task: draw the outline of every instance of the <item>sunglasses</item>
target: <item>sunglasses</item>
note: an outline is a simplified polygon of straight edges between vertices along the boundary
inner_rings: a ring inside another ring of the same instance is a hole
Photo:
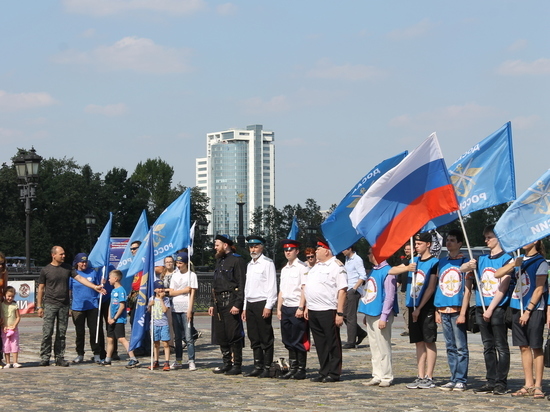
[[[306,257],[307,259],[311,259],[315,258],[315,255],[307,255]]]
[[[134,251],[138,249],[140,247],[134,247],[129,249],[132,251]]]

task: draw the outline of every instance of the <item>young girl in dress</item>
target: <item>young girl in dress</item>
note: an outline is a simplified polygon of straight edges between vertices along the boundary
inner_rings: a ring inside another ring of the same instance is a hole
[[[1,304],[3,323],[1,330],[3,349],[7,365],[4,368],[18,368],[22,366],[18,363],[19,341],[19,336],[18,325],[20,321],[20,316],[18,307],[14,299],[16,292],[12,286],[8,286],[4,295],[4,300]],[[11,363],[13,359],[13,364]]]

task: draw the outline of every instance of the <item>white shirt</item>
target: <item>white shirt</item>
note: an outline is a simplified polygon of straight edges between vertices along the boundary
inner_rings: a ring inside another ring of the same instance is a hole
[[[269,309],[272,310],[276,303],[277,297],[276,271],[273,261],[262,254],[256,261],[252,260],[248,263],[247,269],[245,289],[245,293],[244,310],[246,310],[247,302],[252,302],[250,303],[266,300],[265,309]]]
[[[347,274],[343,265],[334,256],[325,262],[317,262],[314,267],[310,269],[307,275],[305,275],[304,290],[306,301],[306,306],[311,310],[317,311],[332,310],[336,310],[338,303],[338,291],[347,288]]]
[[[280,290],[282,298],[282,304],[287,307],[295,307],[299,306],[301,295],[301,287],[305,280],[304,276],[307,274],[310,269],[306,264],[298,259],[295,259],[292,264],[288,263],[281,271],[280,284]]]
[[[170,288],[176,290],[181,290],[189,286],[193,289],[198,289],[198,282],[196,274],[194,272],[190,272],[182,273],[177,269],[172,275],[170,282]],[[189,307],[189,293],[176,296],[172,297],[172,311],[178,313],[188,312]]]

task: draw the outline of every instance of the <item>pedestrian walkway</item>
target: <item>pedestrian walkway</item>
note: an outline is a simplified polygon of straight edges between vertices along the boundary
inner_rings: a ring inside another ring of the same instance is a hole
[[[485,372],[480,336],[469,334],[470,352],[470,369],[469,390],[462,392],[446,392],[436,389],[410,390],[405,385],[415,379],[416,361],[414,346],[408,343],[408,337],[399,336],[403,329],[402,319],[396,319],[392,338],[395,381],[390,388],[366,387],[361,383],[371,378],[368,339],[357,349],[344,350],[342,382],[333,383],[313,383],[308,380],[298,381],[221,376],[212,373],[211,369],[220,364],[221,356],[218,346],[210,345],[210,317],[196,316],[196,327],[204,333],[197,343],[197,371],[181,370],[167,372],[125,368],[126,361],[114,362],[112,367],[102,367],[89,362],[68,367],[38,367],[42,319],[32,316],[22,318],[20,329],[22,348],[20,358],[23,368],[0,370],[1,378],[0,400],[1,410],[50,411],[56,410],[73,411],[113,411],[117,410],[152,411],[200,410],[205,411],[406,411],[458,411],[471,412],[524,410],[532,411],[550,407],[550,401],[527,398],[518,399],[507,396],[498,396],[474,393],[471,389],[482,384]],[[438,337],[438,359],[434,377],[438,385],[448,382],[448,371],[442,333]],[[511,389],[520,388],[523,382],[519,350],[512,347],[512,362],[509,383]],[[75,358],[74,331],[70,321],[67,336],[66,360]],[[274,320],[276,357],[288,357],[281,342],[278,322]],[[308,359],[308,376],[315,376],[318,365],[314,347]],[[247,339],[243,365],[245,371],[252,367],[252,352]],[[86,344],[86,359],[90,360],[91,352]],[[545,379],[544,390],[550,393],[550,386]],[[149,359],[140,358],[143,366]]]

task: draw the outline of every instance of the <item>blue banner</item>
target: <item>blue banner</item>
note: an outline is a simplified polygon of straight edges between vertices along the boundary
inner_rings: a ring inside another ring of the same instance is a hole
[[[145,333],[150,328],[150,314],[147,310],[149,299],[153,294],[153,286],[156,279],[154,268],[155,264],[154,253],[154,242],[150,239],[154,240],[153,229],[151,229],[146,237],[148,239],[141,245],[140,249],[144,251],[144,257],[143,274],[141,278],[140,286],[134,311],[131,335],[129,346],[129,350],[132,351],[140,346]]]
[[[525,245],[536,241],[550,235],[550,170],[548,170],[525,192],[509,207],[501,217],[495,226],[494,231],[499,241],[502,248],[505,252],[511,252]]]
[[[131,245],[131,242],[144,240],[149,230],[146,213],[144,209],[137,223],[126,246],[118,264],[117,269],[121,271],[125,276],[133,260],[133,256],[130,249]]]
[[[287,238],[293,240],[297,240],[298,232],[299,234],[299,228],[298,224],[297,217],[298,216],[294,215],[293,218],[290,231]]]
[[[88,259],[90,267],[96,269],[100,279],[107,279],[106,267],[110,266],[109,265],[110,250],[112,222],[113,216],[111,212],[109,214],[109,219],[96,243],[90,253]],[[102,270],[98,269],[102,268]]]
[[[333,253],[337,254],[356,243],[362,237],[352,225],[349,216],[351,212],[357,203],[370,186],[384,174],[391,169],[399,164],[406,156],[408,152],[406,151],[391,158],[385,160],[376,166],[360,180],[348,194],[344,198],[332,213],[321,225],[322,232],[330,247]]]
[[[189,247],[190,241],[190,190],[188,189],[182,194],[175,201],[166,208],[153,225],[151,230],[147,236],[152,236],[152,240],[154,251],[154,262],[161,262],[167,256],[173,256],[178,250]],[[131,277],[142,270],[145,254],[145,249],[140,246],[126,274],[126,277]]]
[[[512,141],[511,123],[509,122],[479,143],[472,147],[450,166],[449,172],[461,210],[462,215],[465,216],[473,212],[515,200],[516,199],[515,176]],[[454,212],[440,217],[429,222],[422,230],[424,232],[447,224],[458,218],[458,213]]]

